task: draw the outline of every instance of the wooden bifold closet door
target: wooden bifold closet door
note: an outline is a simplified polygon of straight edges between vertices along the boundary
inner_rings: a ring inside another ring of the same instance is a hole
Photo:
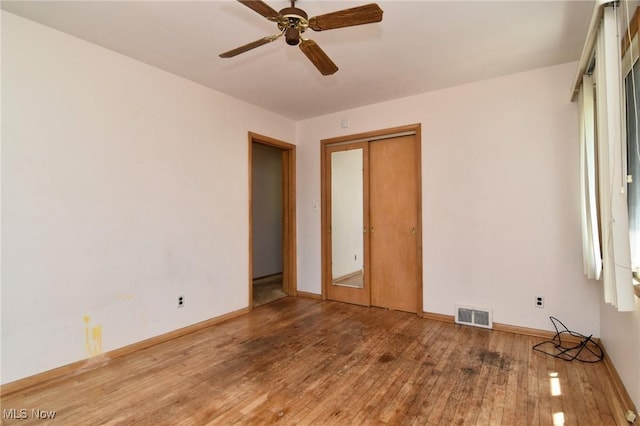
[[[355,142],[339,141],[333,145],[325,140],[323,174],[324,211],[323,222],[323,281],[325,297],[332,300],[416,313],[422,310],[420,195],[420,161],[419,136],[414,133]],[[341,225],[348,221],[336,214],[337,206],[344,202],[346,185],[337,180],[346,174],[337,169],[348,155],[362,158],[361,175],[356,183],[347,183],[353,186],[364,186],[357,196],[362,198],[362,204],[356,207],[362,214],[362,222],[357,222],[362,234],[355,246],[344,249],[335,242],[343,240],[353,241],[354,237],[345,238]],[[339,256],[357,258],[360,254],[353,254],[362,243],[361,278],[357,285],[352,285],[357,272],[342,275],[342,272],[356,270],[356,265],[345,268],[336,266],[345,262]]]

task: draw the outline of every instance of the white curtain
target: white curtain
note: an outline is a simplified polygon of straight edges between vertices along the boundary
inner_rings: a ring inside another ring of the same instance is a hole
[[[619,41],[617,37],[617,17],[615,7],[609,6],[605,10],[597,38],[595,58],[597,137],[598,189],[602,254],[602,270],[605,301],[617,307],[619,311],[635,311],[635,305],[631,267],[626,185],[626,176],[623,145],[621,107],[622,101]]]
[[[580,88],[578,104],[579,104],[580,156],[581,202],[583,257],[584,274],[590,279],[600,279],[602,270],[602,263],[598,225],[596,182],[595,147],[595,122],[594,99],[594,88],[592,76],[585,75]]]

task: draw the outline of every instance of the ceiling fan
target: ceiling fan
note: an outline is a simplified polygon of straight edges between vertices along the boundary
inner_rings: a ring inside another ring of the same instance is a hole
[[[300,35],[310,28],[315,31],[319,31],[379,22],[382,20],[383,10],[375,3],[333,12],[309,18],[305,11],[295,7],[295,0],[291,0],[291,6],[278,11],[275,10],[261,0],[237,0],[241,3],[268,19],[277,23],[279,34],[267,36],[218,55],[222,58],[229,58],[274,41],[283,36],[289,45],[298,45],[302,51],[323,75],[330,75],[335,73],[338,69],[334,62],[330,59],[314,40],[304,38]]]

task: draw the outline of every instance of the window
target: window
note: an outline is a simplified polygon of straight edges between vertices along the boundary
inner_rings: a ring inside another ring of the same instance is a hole
[[[626,146],[627,201],[628,207],[629,231],[631,258],[631,265],[636,293],[640,298],[640,168],[640,131],[639,127],[640,121],[640,61],[638,61],[638,54],[637,25],[639,17],[640,7],[630,21],[629,30],[623,43],[624,54],[623,69],[625,90]]]
[[[638,126],[640,122],[640,62],[636,61],[632,69],[625,78],[626,105],[626,121],[627,139],[626,143],[627,151],[627,194],[629,225],[631,256],[631,261],[635,284],[640,283],[640,160],[640,150]]]
[[[605,302],[613,305],[620,311],[632,311],[636,309],[632,271],[629,215],[633,216],[634,226],[638,225],[637,204],[629,209],[627,174],[628,158],[624,122],[632,123],[633,127],[628,133],[640,133],[637,116],[637,108],[628,109],[632,114],[626,121],[624,95],[623,78],[632,68],[633,61],[627,60],[626,68],[621,62],[620,23],[627,20],[615,2],[603,2],[596,7],[574,85],[573,99],[580,98],[579,114],[581,155],[583,254],[586,275],[590,278],[602,280]],[[632,71],[629,86],[631,92],[628,98],[632,105],[637,104],[634,83],[636,76]],[[637,59],[637,40],[629,50]],[[598,242],[601,250],[598,254]],[[594,224],[598,225],[595,233]]]

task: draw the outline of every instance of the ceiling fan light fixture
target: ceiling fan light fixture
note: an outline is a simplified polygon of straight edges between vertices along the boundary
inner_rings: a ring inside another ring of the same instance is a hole
[[[289,26],[285,31],[285,39],[287,44],[290,45],[294,46],[299,44],[300,40],[300,32],[297,27],[293,26]]]

